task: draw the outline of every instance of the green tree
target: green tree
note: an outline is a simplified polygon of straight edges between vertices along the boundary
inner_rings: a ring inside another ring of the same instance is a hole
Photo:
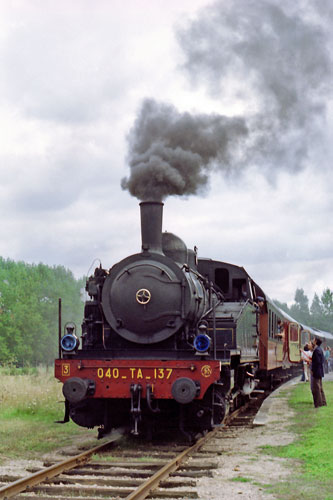
[[[333,331],[333,292],[328,288],[326,288],[323,292],[321,296],[321,300],[323,312],[324,322],[324,329],[328,331]]]
[[[313,299],[310,309],[310,320],[309,325],[320,329],[325,329],[325,320],[324,316],[323,307],[319,297],[317,293],[315,293]]]
[[[58,300],[61,296],[63,303],[63,322],[73,321],[79,326],[82,320],[83,312],[83,303],[81,299],[81,291],[84,285],[84,278],[76,280],[70,271],[61,266],[51,267],[42,264],[32,265],[0,258],[0,363],[15,362],[21,365],[26,364],[52,363],[57,354],[58,336]]]
[[[290,311],[288,306],[287,303],[283,303],[279,301],[276,299],[274,299],[274,302],[280,309],[288,314],[290,314]]]
[[[290,308],[290,314],[297,320],[306,324],[309,324],[310,319],[309,302],[308,298],[305,294],[303,288],[297,288],[295,293],[294,304]]]
[[[332,316],[333,314],[333,292],[328,288],[323,291],[321,298],[322,305],[323,307],[323,311],[326,316]]]
[[[317,319],[321,318],[324,312],[323,311],[322,303],[321,302],[319,297],[317,293],[315,293],[314,296],[310,309],[310,312],[313,319]]]
[[[328,288],[324,290],[320,299],[318,294],[315,292],[310,309],[308,299],[304,292],[305,290],[297,288],[295,294],[295,301],[289,308],[286,303],[282,303],[275,299],[274,301],[277,306],[296,320],[304,324],[324,331],[333,332],[333,292]]]

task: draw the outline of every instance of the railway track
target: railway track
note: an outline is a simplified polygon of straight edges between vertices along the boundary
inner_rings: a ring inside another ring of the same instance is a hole
[[[155,449],[150,446],[138,460],[136,450],[124,450],[125,457],[112,453],[112,460],[107,461],[95,460],[94,456],[115,445],[115,438],[109,441],[61,462],[49,464],[40,471],[30,470],[31,474],[23,479],[8,475],[0,477],[0,500],[12,498],[29,500],[42,498],[46,500],[65,500],[78,498],[87,500],[112,499],[140,500],[145,498],[174,499],[183,499],[198,498],[196,482],[199,477],[206,476],[211,478],[217,465],[216,456],[223,453],[223,447],[219,446],[220,439],[230,439],[239,426],[250,426],[263,399],[263,394],[257,398],[250,400],[247,405],[232,413],[223,425],[208,433],[191,446],[170,448],[159,447]],[[210,444],[214,438],[214,445]]]

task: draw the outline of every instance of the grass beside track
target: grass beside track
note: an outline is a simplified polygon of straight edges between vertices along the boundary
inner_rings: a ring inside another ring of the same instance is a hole
[[[324,382],[324,389],[328,406],[315,409],[313,405],[312,395],[308,383],[297,384],[290,389],[290,398],[289,403],[295,414],[291,429],[299,437],[293,443],[286,446],[276,446],[264,447],[264,452],[277,456],[295,460],[295,467],[294,472],[287,481],[272,485],[267,485],[267,490],[275,495],[277,499],[290,500],[300,499],[305,500],[333,500],[333,382]]]
[[[63,397],[60,384],[54,378],[52,369],[48,372],[44,369],[35,370],[29,374],[22,374],[19,370],[16,375],[10,374],[4,369],[0,369],[0,444],[0,464],[9,459],[29,459],[40,458],[41,454],[69,445],[80,437],[86,438],[90,431],[79,427],[71,422],[61,425],[53,422],[63,419],[64,411]],[[93,437],[97,435],[96,430],[92,430],[89,434]]]
[[[71,422],[63,425],[53,422],[63,418],[64,407],[61,386],[54,378],[52,371],[39,370],[38,372],[23,374],[19,371],[15,375],[0,368],[0,464],[14,459],[40,459],[41,454],[52,451],[79,441],[80,443],[96,437],[97,433],[96,429],[88,431]],[[323,382],[328,406],[314,409],[309,384],[298,384],[288,389],[291,406],[295,413],[291,430],[299,437],[289,446],[276,446],[264,447],[263,453],[291,459],[294,468],[293,473],[284,481],[274,484],[258,485],[281,500],[333,500],[333,382]],[[253,480],[239,477],[233,480],[241,482],[253,482]]]

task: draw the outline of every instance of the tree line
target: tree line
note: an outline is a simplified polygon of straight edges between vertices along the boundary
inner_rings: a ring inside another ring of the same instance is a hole
[[[0,258],[0,365],[7,364],[15,364],[19,366],[45,364],[52,364],[58,352],[58,299],[62,297],[62,325],[72,320],[77,326],[77,334],[80,335],[83,316],[84,299],[82,295],[85,284],[85,278],[76,279],[71,271],[61,266],[51,267],[43,264],[33,265],[22,262],[17,262]],[[296,320],[306,325],[332,332],[333,328],[333,292],[328,288],[324,290],[320,297],[315,293],[311,306],[302,288],[296,290],[294,302],[290,307],[285,303],[274,300],[277,305]]]
[[[286,303],[282,303],[277,300],[273,300],[279,307],[290,315],[294,319],[307,326],[313,327],[328,332],[333,332],[333,291],[328,288],[325,289],[320,296],[315,292],[311,305],[308,298],[302,288],[297,288],[294,297],[294,302],[289,308]]]
[[[33,265],[22,262],[17,262],[0,258],[0,365],[13,364],[20,366],[44,364],[52,364],[58,352],[58,300],[62,297],[62,325],[70,321],[75,321],[79,335],[83,314],[83,307],[82,290],[85,285],[85,278],[75,279],[73,273],[61,266],[51,267],[43,264]]]

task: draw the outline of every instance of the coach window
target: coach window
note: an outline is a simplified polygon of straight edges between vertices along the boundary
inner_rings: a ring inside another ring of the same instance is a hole
[[[299,338],[299,334],[298,325],[295,323],[290,323],[289,328],[289,341],[292,342],[298,342]]]
[[[277,317],[276,313],[271,310],[270,309],[269,322],[269,337],[274,339],[277,326]]]
[[[272,339],[275,335],[276,330],[277,332],[277,316],[274,312],[274,320],[272,334]]]
[[[273,311],[269,310],[269,322],[268,333],[269,331],[268,335],[271,336],[272,324],[272,312]]]
[[[301,332],[301,343],[303,347],[306,343],[308,343],[310,337],[310,333],[306,330],[304,328]]]

